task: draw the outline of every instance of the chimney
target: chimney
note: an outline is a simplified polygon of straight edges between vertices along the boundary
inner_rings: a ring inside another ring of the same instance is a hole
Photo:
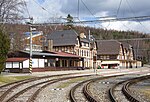
[[[53,51],[53,40],[48,40],[48,49],[49,51]]]

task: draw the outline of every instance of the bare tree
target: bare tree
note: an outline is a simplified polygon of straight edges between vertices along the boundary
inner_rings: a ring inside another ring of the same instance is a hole
[[[24,6],[24,2],[21,0],[0,0],[0,22],[13,22],[17,20],[18,18],[19,20],[21,16],[20,15],[21,12],[23,11],[22,8]]]

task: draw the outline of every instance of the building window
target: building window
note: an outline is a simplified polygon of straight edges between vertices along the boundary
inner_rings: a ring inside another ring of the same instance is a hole
[[[99,55],[97,55],[97,59],[100,60],[101,59]]]
[[[66,48],[62,47],[62,51],[65,51],[65,49]]]
[[[101,58],[99,59],[110,59],[109,56],[110,55],[104,55],[106,56],[101,56],[97,59]]]
[[[86,51],[84,49],[84,56],[86,56]]]
[[[87,56],[89,56],[88,51],[87,52]]]
[[[82,43],[82,46],[84,46],[84,43]]]
[[[58,48],[55,48],[55,51],[58,51]]]
[[[109,59],[109,56],[106,56],[106,59]]]
[[[84,53],[82,49],[82,53],[81,53],[83,57],[83,53]]]
[[[111,54],[110,59],[117,59],[117,56],[116,55],[112,55]]]
[[[89,47],[89,43],[87,43],[87,47]]]
[[[62,67],[64,67],[64,60],[61,60],[62,64]]]
[[[104,59],[104,57],[102,56],[100,56],[100,59]]]

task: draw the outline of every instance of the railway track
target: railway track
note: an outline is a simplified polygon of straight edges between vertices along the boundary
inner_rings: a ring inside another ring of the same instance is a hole
[[[40,92],[41,91],[48,86],[54,83],[58,83],[57,82],[66,80],[71,79],[77,78],[86,77],[93,76],[91,75],[84,75],[82,76],[78,76],[68,77],[57,79],[52,80],[44,85],[34,92],[34,94],[32,94],[32,95],[27,101],[27,102],[31,102],[35,101],[36,98]]]
[[[127,99],[131,102],[140,102],[140,100],[134,96],[135,95],[130,93],[132,93],[129,88],[130,86],[140,81],[146,80],[150,78],[150,75],[146,75],[146,76],[139,77],[134,79],[132,79],[126,82],[127,83],[123,86],[122,90]]]
[[[99,80],[102,80],[115,77],[117,76],[109,76],[107,77],[103,77],[95,78],[88,80],[83,81],[74,86],[70,91],[70,94],[69,94],[71,102],[80,102],[81,100],[81,99],[80,99],[80,100],[76,97],[75,92],[79,86],[80,87],[83,86],[82,89],[83,87],[82,92],[78,92],[78,94],[81,93],[80,95],[79,99],[80,97],[81,98],[81,95],[81,94],[85,94],[84,95],[86,99],[84,99],[83,98],[82,101],[85,100],[83,101],[88,100],[90,102],[101,102],[96,98],[98,97],[92,96],[94,95],[90,92],[89,88],[90,84]]]
[[[70,100],[71,100],[71,102],[77,102],[78,99],[75,97],[75,92],[77,90],[77,88],[81,87],[84,84],[91,80],[91,79],[83,81],[74,86],[74,87],[70,90],[69,96],[70,96]],[[81,92],[80,92],[80,96],[83,96],[82,98],[85,97],[82,95],[82,88],[80,89]],[[86,99],[85,98],[83,99],[82,100],[86,101]],[[79,91],[78,94],[79,94]],[[81,97],[80,97],[81,98]],[[80,100],[81,100],[81,99]]]
[[[2,102],[9,93],[12,92],[13,89],[18,87],[26,83],[32,82],[33,81],[40,80],[40,79],[49,77],[50,76],[45,76],[43,77],[38,77],[27,79],[14,82],[4,85],[0,87],[1,94],[0,98],[0,102]]]
[[[123,95],[127,98],[126,99],[123,97],[121,97],[124,102],[140,102],[140,100],[136,98],[132,92],[130,91],[129,87],[134,84],[140,81],[145,80],[149,78],[150,78],[150,76],[143,76],[141,77],[132,78],[128,80],[122,81],[116,84],[112,87],[109,89],[109,96],[111,101],[114,102],[118,102],[122,101],[118,99],[120,98],[115,97],[118,95],[115,95],[115,91],[119,91],[121,92],[118,94],[124,94],[122,95],[119,96],[123,96]]]
[[[8,98],[9,95],[10,97],[10,95],[13,91],[14,89],[18,88],[23,85],[26,84],[30,83],[31,82],[37,81],[38,80],[42,80],[55,77],[59,77],[63,76],[72,75],[78,74],[79,73],[76,73],[72,74],[68,74],[54,75],[49,76],[37,77],[32,78],[19,81],[10,83],[2,86],[0,86],[0,93],[1,91],[0,96],[0,102],[1,102],[5,101],[3,102],[7,101],[3,99]],[[21,91],[22,93],[31,88],[33,87],[28,87],[28,89],[24,89]],[[38,83],[34,86],[46,83],[44,82],[39,82],[41,83]]]
[[[48,76],[38,77],[33,78],[20,81],[11,83],[3,86],[0,86],[0,102],[34,102],[43,100],[45,96],[42,98],[40,96],[43,94],[48,93],[46,92],[42,90],[49,90],[48,92],[53,93],[52,91],[50,92],[50,90],[56,87],[52,87],[56,85],[62,84],[66,79],[66,82],[70,79],[85,77],[85,78],[79,81],[74,82],[74,84],[69,86],[71,86],[68,90],[64,89],[67,94],[66,93],[67,97],[65,95],[61,96],[62,94],[59,96],[64,98],[69,100],[69,99],[73,102],[86,102],[86,101],[93,102],[107,102],[105,101],[101,101],[97,94],[94,94],[98,92],[97,89],[101,87],[96,87],[95,89],[95,85],[97,86],[97,84],[105,86],[105,87],[104,91],[103,90],[104,86],[102,89],[102,92],[107,91],[109,87],[113,85],[113,87],[109,90],[110,96],[111,94],[113,95],[115,89],[112,89],[118,87],[119,84],[120,90],[125,90],[124,94],[129,93],[131,97],[135,95],[131,95],[131,91],[129,90],[129,86],[133,85],[139,81],[144,80],[147,78],[150,78],[150,76],[147,76],[145,79],[144,77],[140,79],[138,78],[134,78],[132,77],[134,79],[133,81],[129,80],[125,80],[124,78],[132,78],[130,77],[132,76],[120,77],[112,76],[102,77],[96,76],[96,78],[93,77],[93,75],[74,75],[79,73],[74,73],[69,74],[65,74]],[[76,96],[74,95],[77,88],[81,91],[77,94],[79,94],[83,96],[85,101],[78,101],[77,100]],[[115,101],[112,102],[121,102],[115,99],[117,97],[113,96],[114,97],[110,99]],[[132,101],[130,102],[140,102],[134,100],[130,97],[129,96],[125,96],[128,98],[129,97]],[[101,82],[110,82],[108,85],[104,84]],[[64,91],[63,90],[61,91],[57,91],[56,95],[60,92]],[[17,90],[18,89],[16,88],[20,89],[17,92],[13,92]],[[53,97],[53,95],[49,95],[49,97]],[[106,80],[104,81],[98,81],[100,80]],[[50,87],[47,86],[52,86],[51,89]],[[117,75],[120,76],[124,76],[122,75]],[[117,78],[112,78],[112,77],[116,77]],[[22,87],[22,86],[26,86],[27,87]],[[42,99],[37,98],[40,97]],[[49,98],[50,100],[53,98]],[[58,100],[57,98],[58,102],[61,98]],[[68,93],[69,95],[69,97],[68,98]],[[67,92],[69,92],[70,89],[70,93]],[[107,97],[105,96],[104,96],[105,98]],[[87,77],[90,76],[92,77]],[[91,86],[92,83],[92,88]],[[78,88],[81,87],[80,89]],[[93,90],[94,87],[94,92]],[[125,102],[127,101],[122,101]],[[116,83],[117,81],[117,85]],[[94,86],[93,84],[94,82]]]
[[[122,81],[112,86],[108,91],[108,92],[111,102],[122,102],[120,101],[128,102],[128,101],[124,96],[124,95],[121,90],[122,90],[123,84],[127,81]],[[121,96],[121,98],[118,97]]]
[[[109,91],[110,100],[113,102],[139,102],[141,101],[137,101],[133,99],[134,98],[132,94],[130,91],[129,90],[129,86],[132,84],[142,80],[145,80],[150,77],[146,76],[145,78],[145,76],[141,78],[142,77],[138,78],[140,77],[135,78],[135,76],[131,77],[125,77],[124,76],[123,81],[116,82],[118,83],[113,85],[112,86],[109,90],[108,93]],[[99,80],[107,79],[108,78],[112,78],[110,77],[106,77],[102,78],[96,78],[84,81],[76,85],[70,90],[70,95],[69,93],[71,101],[72,102],[78,102],[82,101],[77,98],[82,98],[80,97],[76,98],[75,91],[76,89],[84,84],[83,91],[83,92],[86,98],[89,102],[102,102],[102,100],[98,100],[100,99],[95,94],[91,93],[90,87],[90,83],[91,84]],[[124,93],[122,91],[125,86],[127,92],[130,96],[128,96],[124,95]],[[118,96],[120,97],[118,98],[115,97],[119,95],[118,94],[122,94]],[[115,91],[117,91],[117,93],[117,95],[116,92],[115,93],[116,95],[115,94],[114,96],[114,91]],[[129,99],[125,98],[128,97],[129,97]],[[79,91],[78,94],[80,93]],[[129,83],[130,81],[130,85]],[[131,94],[132,96],[131,98]],[[119,79],[120,81],[120,78]],[[121,79],[122,81],[122,78]],[[80,95],[81,97],[81,94]],[[83,99],[82,100],[83,102]]]
[[[15,94],[14,94],[9,98],[4,101],[5,102],[20,101],[29,102],[33,102],[36,98],[40,91],[42,90],[49,85],[54,84],[52,83],[57,83],[57,82],[65,80],[70,79],[81,77],[87,77],[92,75],[83,75],[81,76],[72,76],[66,77],[55,79],[48,80],[41,82],[38,83],[25,88],[24,89],[20,91]]]

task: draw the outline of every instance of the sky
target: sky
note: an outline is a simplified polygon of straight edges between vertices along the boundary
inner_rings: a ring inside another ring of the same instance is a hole
[[[150,14],[150,0],[24,0],[27,2],[27,6],[30,16],[34,18],[34,22],[36,23],[47,22],[62,22],[63,20],[59,18],[65,18],[69,14],[74,17],[74,21],[91,20],[96,19],[96,20],[101,19],[103,19],[98,17],[104,17],[108,16],[109,18],[106,19],[115,18],[135,17],[140,16],[149,16]],[[101,22],[86,24],[80,24],[84,26],[89,26],[99,28],[110,29],[119,30],[123,30],[127,31],[128,30],[137,31],[150,34],[150,28],[149,30],[150,24],[150,20],[141,21],[137,20],[131,21],[132,20],[128,21],[124,21],[106,22]],[[25,9],[24,14],[24,16],[29,16]]]

